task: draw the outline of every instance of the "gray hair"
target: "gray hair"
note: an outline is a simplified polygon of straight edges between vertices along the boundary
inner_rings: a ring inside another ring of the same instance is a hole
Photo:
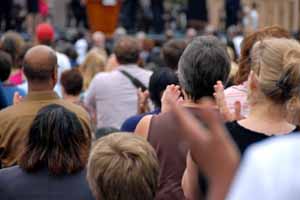
[[[179,62],[179,66],[178,73],[179,79],[181,86],[192,100],[195,101],[207,96],[212,96],[214,92],[214,87],[213,87],[218,80],[225,82],[227,81],[229,75],[231,62],[228,54],[225,47],[216,37],[210,36],[201,36],[195,38],[188,46],[185,50]]]

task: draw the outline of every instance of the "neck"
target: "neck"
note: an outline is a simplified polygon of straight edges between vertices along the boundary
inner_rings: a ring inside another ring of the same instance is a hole
[[[260,102],[262,103],[250,105],[250,112],[247,118],[243,120],[240,120],[238,123],[244,127],[253,131],[261,133],[268,135],[279,135],[289,133],[295,129],[295,126],[289,123],[287,119],[285,107],[266,102],[264,103]]]
[[[184,108],[185,107],[198,108],[203,108],[203,101],[201,100],[194,101],[190,99],[186,99],[183,103]],[[217,108],[215,103],[214,101],[212,106],[215,108]]]
[[[270,103],[262,103],[258,104],[250,105],[250,112],[248,117],[246,118],[251,119],[256,119],[263,120],[266,122],[287,122],[286,117],[286,111],[284,107],[279,105],[277,105]]]
[[[63,99],[68,100],[66,101],[74,102],[72,103],[80,101],[80,95],[76,96],[71,95],[63,94]]]
[[[28,82],[28,92],[40,92],[49,91],[53,91],[54,87],[52,85],[43,83],[32,83]]]

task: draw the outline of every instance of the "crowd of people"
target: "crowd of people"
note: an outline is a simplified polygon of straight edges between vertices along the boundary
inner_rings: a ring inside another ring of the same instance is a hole
[[[178,39],[170,35],[163,40],[150,38],[145,34],[128,35],[125,30],[117,29],[112,38],[107,38],[103,32],[84,32],[58,36],[50,23],[40,23],[34,30],[32,40],[25,40],[18,32],[8,31],[2,35],[0,41],[0,169],[0,199],[41,199],[154,200],[210,199],[214,200],[281,199],[295,200],[299,198],[298,176],[299,158],[297,151],[300,141],[298,134],[300,99],[300,45],[287,30],[277,26],[268,27],[245,34],[230,28],[226,38],[208,31],[200,32],[192,28],[187,29],[184,37]]]

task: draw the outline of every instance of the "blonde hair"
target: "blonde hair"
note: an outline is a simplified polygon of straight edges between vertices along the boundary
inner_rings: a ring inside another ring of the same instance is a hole
[[[300,86],[300,44],[295,40],[283,38],[269,38],[256,43],[253,48],[251,58],[252,65],[253,71],[257,74],[258,80],[259,85],[263,94],[270,100],[274,103],[279,104],[284,104],[288,103],[292,99],[299,98]]]
[[[96,198],[96,199],[119,200],[138,200],[142,199],[147,200],[153,200],[155,196],[158,185],[159,166],[156,154],[151,145],[144,139],[138,136],[133,135],[129,133],[115,133],[102,138],[96,142],[94,147],[92,150],[88,163],[87,178],[91,189]]]
[[[86,90],[89,86],[90,83],[93,78],[98,72],[101,72],[105,71],[105,67],[107,58],[105,52],[104,53],[99,50],[98,50],[94,49],[96,50],[91,50],[87,55],[83,63],[80,67],[80,71],[82,72],[84,79],[83,89]]]

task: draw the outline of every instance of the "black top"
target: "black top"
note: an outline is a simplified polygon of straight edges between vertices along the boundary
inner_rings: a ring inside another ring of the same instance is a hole
[[[269,136],[263,133],[256,132],[248,129],[242,126],[236,121],[232,122],[226,123],[226,126],[232,138],[236,144],[241,153],[242,156],[249,145],[259,142],[274,136]],[[292,131],[292,133],[297,131],[298,130],[296,127],[296,129]]]
[[[48,169],[43,169],[33,173],[28,173],[23,171],[20,167],[17,166],[13,167],[0,170],[0,200],[16,200],[20,199],[25,200],[93,200],[93,198],[87,183],[86,178],[86,171],[84,170],[74,174],[70,175],[65,175],[56,177],[49,175]]]

